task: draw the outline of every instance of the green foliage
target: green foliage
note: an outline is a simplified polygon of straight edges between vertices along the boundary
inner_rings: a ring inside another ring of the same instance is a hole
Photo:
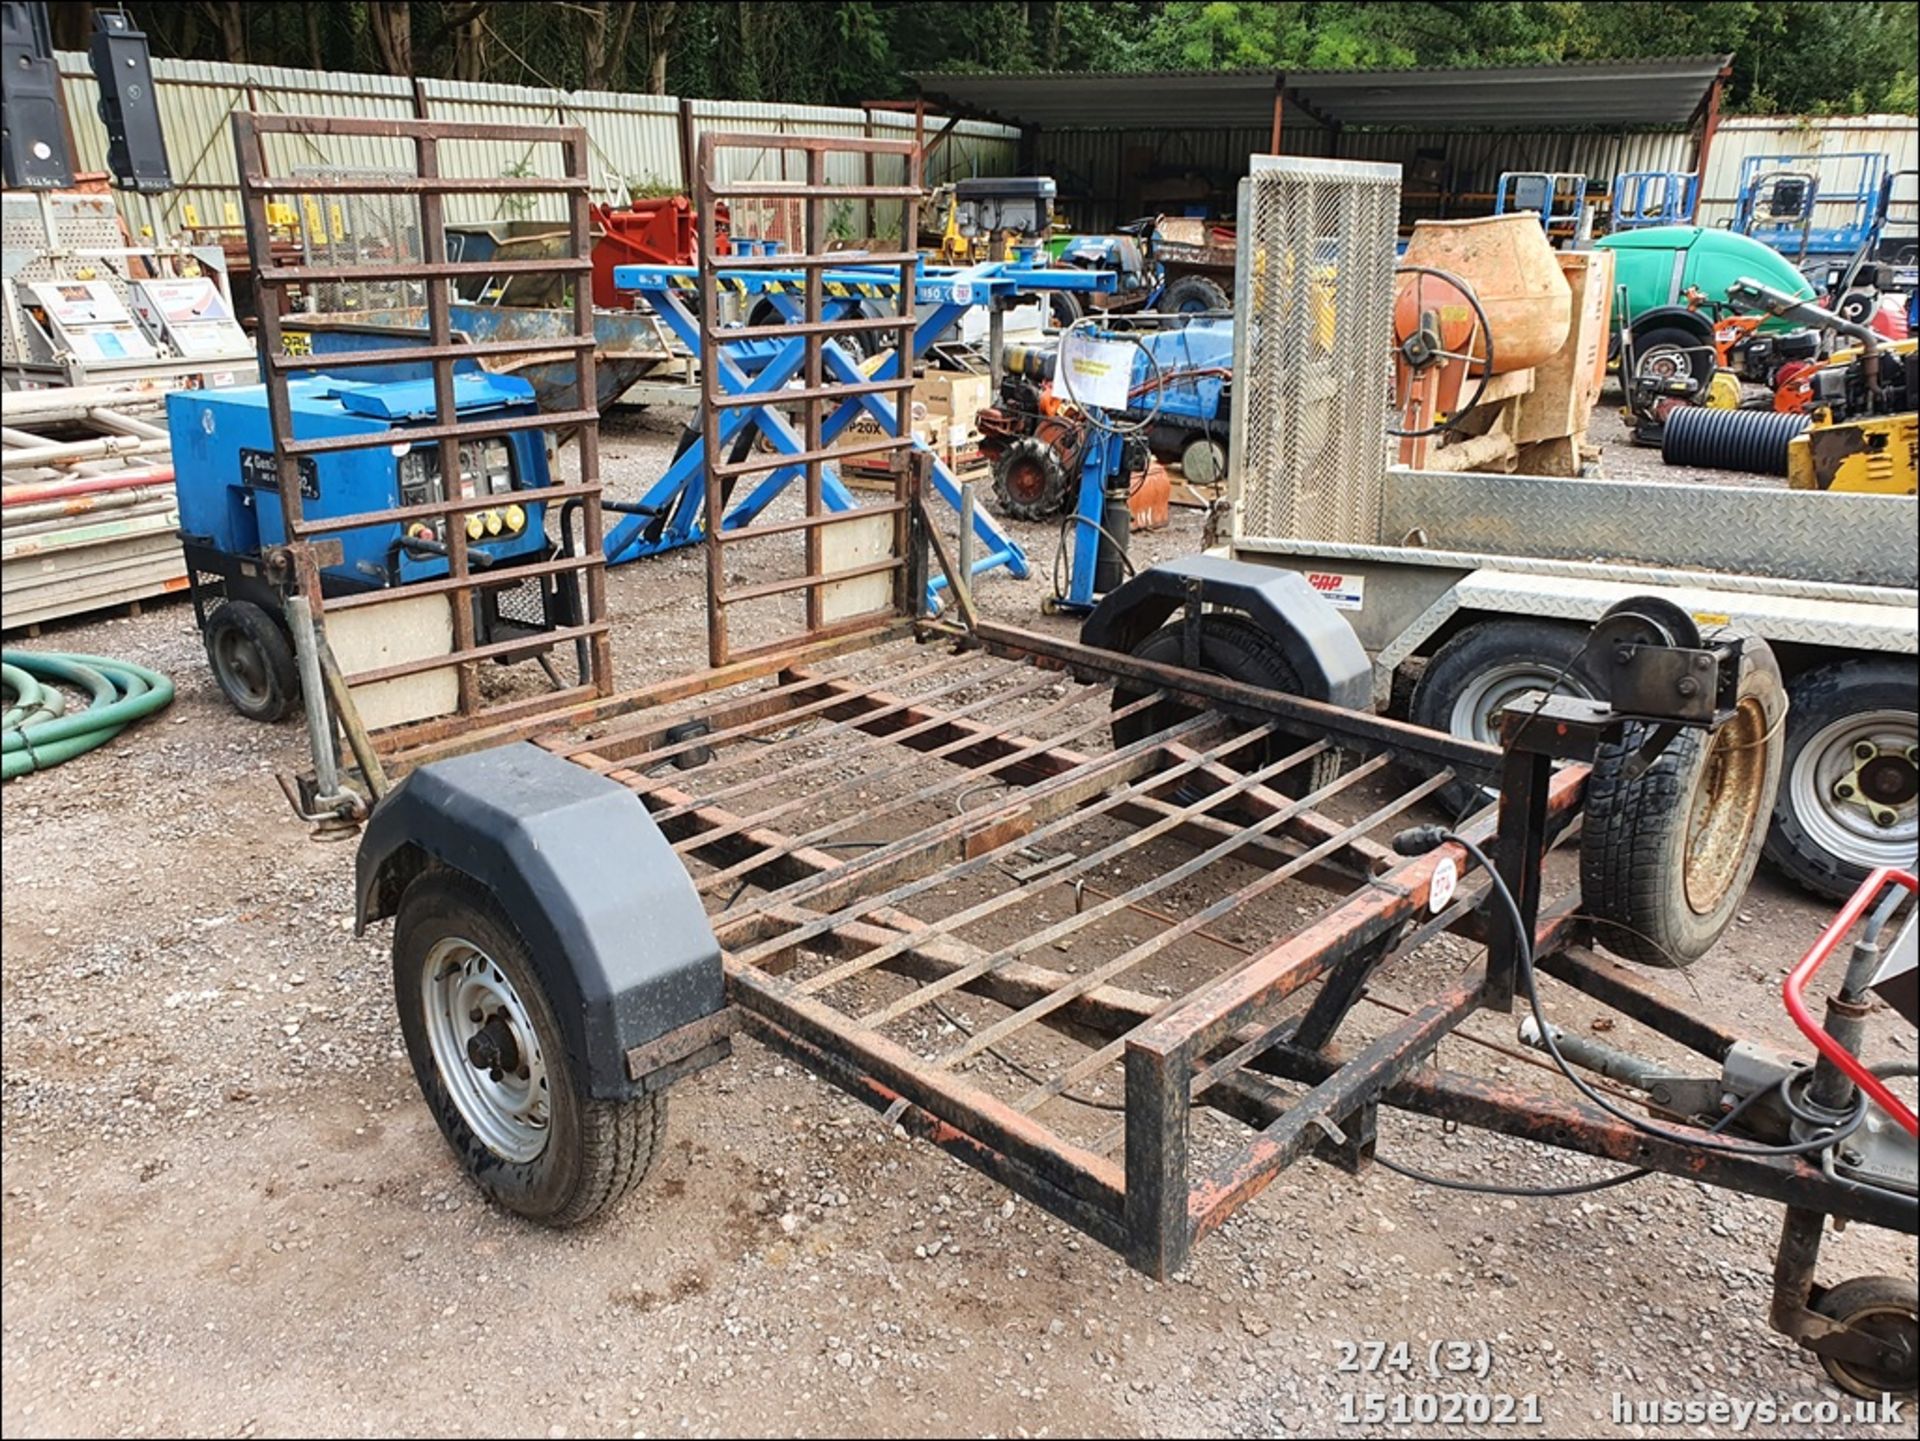
[[[533,211],[537,204],[537,198],[530,194],[512,193],[499,196],[496,205],[496,214],[509,219],[523,219]],[[536,176],[541,172],[529,156],[504,166],[502,172],[503,177],[526,178]]]
[[[628,34],[622,52],[608,56],[612,89],[643,89],[657,48],[664,53],[669,94],[833,105],[912,96],[916,71],[1455,67],[1729,52],[1735,55],[1728,107],[1757,113],[1913,112],[1916,102],[1920,6],[1915,0],[1853,0],[1849,3],[1773,3],[1767,0],[1187,0],[659,0],[569,0],[567,4],[415,0],[409,11],[416,72],[574,89],[584,83],[591,35]],[[307,5],[262,0],[246,5],[246,60],[333,70],[379,68],[365,4]],[[131,2],[158,54],[217,60],[244,58],[224,53],[216,5]]]

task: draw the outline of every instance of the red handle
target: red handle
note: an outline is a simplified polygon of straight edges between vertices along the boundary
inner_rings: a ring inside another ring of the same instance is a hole
[[[1815,1020],[1803,997],[1804,988],[1889,883],[1901,885],[1912,894],[1920,885],[1914,874],[1885,866],[1873,871],[1785,979],[1782,990],[1785,1007],[1798,1028],[1810,1039],[1819,1052],[1840,1068],[1854,1083],[1911,1134],[1920,1137],[1920,1118],[1854,1055],[1848,1051]]]

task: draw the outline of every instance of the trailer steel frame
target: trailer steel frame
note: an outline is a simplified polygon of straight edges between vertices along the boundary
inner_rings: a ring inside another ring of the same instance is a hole
[[[1621,721],[1604,703],[1564,699],[1509,713],[1499,747],[1205,673],[1197,667],[1208,594],[1197,580],[1170,622],[1183,628],[1182,666],[985,621],[933,516],[926,456],[913,452],[894,411],[894,553],[864,572],[892,576],[893,606],[836,621],[811,599],[836,580],[817,542],[845,518],[822,504],[820,420],[866,391],[822,365],[821,345],[853,322],[827,315],[823,253],[798,257],[806,279],[806,453],[765,462],[808,467],[804,517],[708,535],[710,667],[534,722],[520,718],[457,738],[462,749],[521,737],[634,793],[685,870],[718,946],[724,1004],[624,1051],[625,1078],[644,1096],[719,1059],[741,1029],[1163,1280],[1183,1270],[1193,1247],[1307,1155],[1359,1174],[1372,1162],[1382,1106],[1784,1202],[1792,1211],[1920,1232],[1914,1197],[1845,1180],[1819,1165],[1680,1120],[1648,1132],[1595,1105],[1435,1063],[1437,1049],[1484,1012],[1509,1013],[1530,972],[1717,1066],[1741,1038],[1597,951],[1576,875],[1549,860],[1579,829],[1596,744]],[[1426,799],[1454,778],[1497,788],[1497,801],[1437,843],[1393,844]],[[807,591],[805,625],[782,639],[736,648],[726,612],[744,598]],[[747,587],[732,584],[722,547],[756,535],[806,543],[801,571]],[[806,150],[808,234],[818,236],[825,153],[890,142],[739,137],[739,143]],[[1898,1347],[1840,1326],[1809,1342],[1881,1361]],[[704,235],[702,330],[718,327],[717,263]],[[937,563],[956,602],[950,619],[923,614],[929,571]],[[1432,946],[1452,934],[1478,952],[1435,973]],[[1513,900],[1518,926],[1481,914],[1496,886]],[[1384,1003],[1382,984],[1404,975],[1419,989],[1405,1006]],[[911,324],[913,279],[904,257],[898,323]],[[396,770],[447,753],[443,742],[395,757]],[[722,406],[702,417],[709,454],[718,452]],[[720,514],[719,476],[707,470],[707,514]],[[700,171],[711,173],[717,136],[704,138]],[[1301,885],[1322,892],[1317,909],[1301,907]]]
[[[1702,1150],[1649,1136],[1589,1105],[1429,1064],[1438,1045],[1479,1012],[1512,1009],[1515,954],[1477,915],[1491,882],[1458,845],[1400,857],[1382,840],[1450,776],[1501,777],[1501,802],[1463,830],[1489,850],[1533,919],[1541,973],[1716,1063],[1738,1038],[1596,951],[1576,890],[1545,896],[1545,856],[1578,821],[1588,771],[1527,750],[1509,751],[1012,628],[921,622],[917,652],[883,631],[853,665],[787,664],[764,687],[733,691],[703,708],[637,712],[588,736],[545,736],[538,744],[633,789],[686,864],[723,949],[728,1013],[628,1056],[635,1078],[737,1026],[1163,1279],[1184,1267],[1191,1247],[1307,1154],[1359,1172],[1370,1159],[1381,1105],[1744,1191],[1803,1209],[1913,1232],[1914,1203],[1844,1183],[1803,1159]],[[1218,925],[1291,881],[1331,890],[1334,900],[1302,927],[1274,935],[1170,997],[1126,986],[1187,946],[1219,945]],[[1492,944],[1396,1024],[1348,1039],[1367,991],[1448,930]],[[978,942],[962,933],[1013,918],[1153,842],[1153,874],[1047,924]],[[1187,708],[1182,718],[1134,743],[1100,749],[1114,707],[1137,711],[1170,697]],[[1124,1118],[1093,1135],[1055,1118],[1086,1108],[1076,1090],[1119,1073]],[[1277,789],[1328,745],[1356,758],[1337,780],[1299,797]],[[943,998],[992,1007],[963,1030],[925,1021]],[[1232,1144],[1194,1138],[1200,1109],[1239,1123]],[[1159,920],[1144,941],[1096,940],[1115,918]],[[914,827],[929,808],[997,785],[1004,793]],[[1272,759],[1263,745],[1275,732],[1321,738]],[[1074,973],[1043,963],[1057,942],[1074,944]],[[1010,1068],[1007,1047],[1045,1035],[1037,1052]],[[957,887],[988,892],[955,911],[939,899]],[[1379,787],[1412,762],[1427,779]],[[850,771],[858,778],[834,790],[811,779]],[[858,679],[893,670],[902,689]]]
[[[592,195],[584,128],[235,111],[231,119],[240,194],[259,305],[258,345],[288,541],[264,557],[274,587],[305,602],[324,636],[325,614],[437,592],[448,595],[452,632],[451,650],[344,676],[341,688],[453,668],[457,682],[455,712],[383,731],[375,744],[395,750],[460,734],[511,715],[545,718],[613,691],[606,601],[597,409],[587,400],[566,411],[459,421],[454,398],[455,371],[486,350],[454,339],[452,282],[464,277],[503,274],[572,277],[571,329],[541,340],[541,348],[569,358],[577,398],[596,394],[594,318],[589,288]],[[294,436],[289,381],[297,373],[424,365],[434,388],[435,423],[408,432],[411,444],[437,444],[444,495],[421,504],[315,519],[305,515],[299,467],[307,456],[392,445],[388,432],[301,439]],[[583,517],[581,542],[536,565],[484,570],[470,563],[465,521],[493,498],[459,495],[460,446],[528,428],[573,435],[580,479],[527,493],[530,504],[577,504]],[[292,194],[385,196],[417,202],[421,258],[397,255],[378,263],[283,264],[273,252],[267,209],[271,196]],[[325,354],[289,354],[283,342],[294,287],[367,279],[424,283],[427,343]],[[449,194],[555,193],[568,204],[567,255],[488,262],[449,260],[444,201]],[[446,537],[446,578],[345,596],[323,596],[320,572],[333,536],[364,526],[415,520],[437,524]],[[269,151],[271,137],[352,136],[397,139],[412,149],[412,172],[305,176],[276,171]],[[567,624],[502,640],[483,641],[476,622],[482,596],[535,576],[570,593]],[[481,692],[479,663],[530,655],[566,644],[576,653],[577,675],[551,695],[493,703]],[[557,176],[461,177],[443,171],[443,148],[474,140],[557,147],[563,164]],[[318,754],[334,733],[327,700],[314,685],[305,696],[321,774],[333,757]],[[340,718],[355,737],[357,720]]]

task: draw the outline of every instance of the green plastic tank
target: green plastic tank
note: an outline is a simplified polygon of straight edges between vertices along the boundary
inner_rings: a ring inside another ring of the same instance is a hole
[[[1629,319],[1635,322],[1650,309],[1686,305],[1686,291],[1695,287],[1711,300],[1725,302],[1730,285],[1745,277],[1799,298],[1814,299],[1813,287],[1794,265],[1766,244],[1730,231],[1689,226],[1639,228],[1607,236],[1596,242],[1596,247],[1615,252],[1616,286],[1624,286]],[[1775,318],[1763,323],[1760,330],[1777,332],[1798,329],[1798,323]]]

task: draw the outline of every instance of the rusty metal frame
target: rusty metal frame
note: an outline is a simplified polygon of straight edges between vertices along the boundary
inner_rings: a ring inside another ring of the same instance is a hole
[[[573,277],[572,333],[541,345],[571,354],[579,396],[594,395],[595,341],[589,274],[591,241],[589,143],[583,128],[236,112],[231,119],[250,257],[260,294],[259,344],[288,542],[269,557],[289,592],[304,594],[315,617],[422,593],[447,595],[453,630],[452,651],[345,676],[349,687],[452,667],[458,676],[455,713],[375,733],[375,743],[391,754],[515,717],[542,725],[612,693],[612,669],[606,601],[597,412],[591,405],[561,413],[459,420],[453,386],[455,362],[484,352],[452,336],[448,281],[475,274],[546,274]],[[412,363],[429,368],[435,401],[434,422],[408,432],[417,443],[437,442],[445,497],[438,501],[319,519],[304,516],[298,466],[304,457],[389,444],[385,435],[297,439],[293,434],[288,380],[297,372]],[[492,496],[459,496],[460,445],[529,429],[573,434],[581,478],[527,494],[547,507],[578,503],[584,519],[582,545],[543,562],[486,571],[471,567],[464,516],[499,502]],[[418,201],[422,258],[385,264],[283,265],[272,255],[266,208],[270,195],[296,193],[408,196]],[[420,281],[424,286],[429,336],[425,345],[313,356],[284,354],[281,333],[291,287],[361,279]],[[447,259],[443,201],[448,194],[555,193],[568,201],[568,256],[468,263]],[[447,576],[387,591],[326,598],[321,587],[323,538],[360,527],[417,520],[442,523],[448,562]],[[407,142],[415,152],[413,174],[307,177],[275,174],[268,162],[266,136],[374,136]],[[572,622],[535,635],[482,644],[476,638],[475,608],[484,591],[548,577],[578,597]],[[579,662],[576,683],[539,697],[488,704],[479,693],[479,664],[571,645]],[[563,166],[557,176],[453,177],[441,171],[442,145],[480,140],[559,148]]]
[[[1389,831],[1449,777],[1501,786],[1501,803],[1458,829],[1490,854],[1531,928],[1538,972],[1716,1061],[1736,1038],[1593,951],[1577,889],[1547,895],[1545,856],[1577,826],[1589,771],[1579,759],[1555,771],[1542,758],[980,620],[959,583],[960,624],[916,618],[931,553],[952,581],[957,569],[927,518],[897,415],[893,608],[843,625],[823,623],[820,508],[819,456],[809,456],[805,517],[707,538],[711,666],[701,673],[569,707],[561,720],[515,716],[456,743],[526,737],[635,791],[695,881],[722,949],[728,1010],[627,1057],[635,1080],[671,1079],[716,1053],[735,1024],[1162,1279],[1181,1270],[1195,1244],[1305,1155],[1359,1171],[1370,1162],[1382,1105],[1777,1199],[1794,1209],[1916,1231],[1914,1202],[1844,1183],[1801,1158],[1689,1146],[1683,1127],[1652,1137],[1588,1104],[1431,1065],[1437,1046],[1477,1013],[1511,1009],[1518,947],[1478,915],[1494,881],[1458,843],[1406,857],[1386,843]],[[702,326],[718,325],[711,201],[746,194],[796,199],[818,237],[829,153],[899,150],[884,143],[728,135],[700,142]],[[806,535],[807,627],[792,640],[736,650],[727,631],[725,546],[755,532]],[[1170,998],[1125,988],[1130,975],[1187,942],[1230,946],[1211,925],[1294,880],[1318,885],[1332,901],[1307,924],[1235,951],[1222,968]],[[1122,851],[1149,844],[1187,847],[1143,880],[1009,940],[969,941],[960,932],[1046,890],[1079,885]],[[1446,931],[1488,944],[1486,957],[1356,1041],[1354,1018],[1384,970]],[[710,182],[717,150],[731,144],[801,150],[808,166],[804,182],[731,187]],[[1035,954],[1123,915],[1156,918],[1162,929],[1072,973],[1036,963]],[[832,402],[819,363],[821,252],[779,258],[808,274],[807,450],[817,450],[821,407]],[[1090,1104],[1075,1088],[1119,1066],[1122,1119],[1091,1137],[1071,1133],[1062,1115]],[[911,1032],[914,1017],[960,999],[1005,1012],[956,1039]],[[1044,1037],[1071,1041],[1081,1053],[1049,1078],[1013,1065],[1003,1047]],[[1000,870],[1015,886],[922,919],[915,904]],[[1245,1127],[1223,1158],[1207,1163],[1193,1133],[1203,1111]],[[1207,876],[1221,892],[1181,916],[1155,905],[1171,889]],[[813,779],[841,768],[900,792],[875,801]],[[1315,754],[1331,747],[1350,759],[1344,776],[1315,785],[1300,779]],[[996,1091],[979,1063],[994,1058],[1027,1078],[1012,1095]],[[1146,717],[1155,729],[1102,747],[1112,722]],[[702,427],[715,455],[720,395],[709,385]],[[851,843],[848,831],[883,822],[894,835]],[[765,794],[755,776],[796,783],[799,794]],[[1089,823],[1124,827],[1120,842],[1083,835]],[[904,325],[911,315],[911,258],[902,264]],[[708,514],[719,514],[719,473],[708,470]],[[1045,842],[1058,854],[1031,866],[1015,863]]]
[[[1429,1066],[1436,1046],[1479,1011],[1506,1009],[1499,947],[1385,1031],[1347,1048],[1341,1039],[1379,972],[1446,930],[1489,941],[1476,912],[1491,883],[1460,846],[1403,858],[1379,839],[1453,773],[1498,777],[1498,749],[1013,629],[920,623],[920,639],[955,646],[955,655],[894,657],[894,690],[855,679],[883,662],[879,651],[834,670],[791,664],[768,685],[696,712],[631,717],[588,739],[547,738],[543,744],[636,790],[694,876],[723,947],[729,1000],[740,1027],[1162,1278],[1183,1268],[1190,1249],[1297,1160],[1310,1154],[1358,1170],[1370,1160],[1377,1109],[1386,1105],[1724,1185],[1822,1212],[1913,1230],[1912,1210],[1845,1186],[1798,1159],[1703,1152],[1652,1140],[1588,1105]],[[1592,950],[1576,895],[1542,895],[1543,856],[1578,821],[1587,768],[1506,776],[1513,797],[1463,829],[1533,901],[1539,971],[1712,1058],[1724,1056],[1734,1038]],[[1222,973],[1170,1000],[1124,989],[1130,974],[1271,890],[1295,879],[1329,889],[1335,902],[1305,927],[1251,948]],[[1185,845],[1147,880],[995,945],[960,935],[1050,888],[1075,886],[1128,849],[1158,841]],[[1075,1039],[1084,1052],[1055,1077],[1003,1096],[972,1073],[978,1063],[1039,1032]],[[1060,849],[1065,863],[973,903],[922,919],[913,907],[1034,847]],[[1122,913],[1159,915],[1159,933],[1066,973],[1035,962],[1040,954]],[[1091,1078],[1121,1067],[1125,1117],[1092,1139],[1068,1136],[1049,1116]],[[894,777],[901,794],[856,806],[830,793],[769,799],[755,775],[800,775],[850,765],[866,787]],[[943,1000],[992,1001],[1005,1014],[929,1049],[901,1041],[897,1025]],[[1188,709],[1148,737],[1104,751],[1074,748],[1108,730],[1107,706],[1144,712],[1172,698]],[[902,823],[984,786],[1001,793],[852,854],[828,848],[856,827]],[[1236,860],[1257,866],[1183,917],[1151,909],[1168,889]],[[1189,1135],[1199,1109],[1226,1115],[1250,1128],[1239,1148],[1216,1164],[1197,1163]],[[1356,758],[1340,779],[1292,798],[1272,789],[1329,744]],[[1429,777],[1369,794],[1358,819],[1338,820],[1320,808],[1418,757]],[[1081,826],[1104,819],[1126,826],[1124,837],[1073,850]],[[1275,731],[1325,737],[1288,756],[1262,749]],[[1434,876],[1449,864],[1459,876],[1457,896],[1433,913]],[[877,976],[909,988],[876,1003],[860,987]],[[1036,694],[1047,677],[1067,692]],[[674,766],[700,750],[705,765]]]
[[[802,410],[803,451],[726,464],[720,442],[721,412],[728,407],[764,403],[765,396],[726,394],[716,363],[701,367],[701,421],[706,467],[709,664],[715,668],[758,655],[779,655],[798,644],[866,630],[918,612],[918,598],[907,588],[911,575],[909,513],[917,487],[908,404],[914,382],[908,365],[893,379],[853,383],[831,379],[823,362],[824,347],[836,339],[893,329],[897,351],[904,355],[915,322],[914,289],[919,257],[909,243],[917,232],[922,156],[912,140],[710,132],[700,135],[694,187],[698,230],[698,319],[702,355],[720,357],[724,340],[754,332],[722,329],[720,272],[773,268],[802,270],[806,280],[802,323],[776,332],[803,336],[802,388],[782,393],[781,400]],[[895,396],[893,433],[860,449],[865,456],[890,456],[896,489],[891,504],[848,512],[830,511],[822,501],[822,466],[836,454],[822,443],[825,420],[846,401],[868,393]],[[772,256],[744,257],[718,254],[717,206],[743,200],[778,201],[800,211],[798,247]],[[724,529],[724,481],[750,471],[782,469],[799,463],[804,468],[804,514],[798,518]],[[903,249],[895,254],[829,250],[827,206],[832,197],[880,201],[901,204]],[[826,319],[824,270],[854,262],[900,267],[892,317]],[[805,623],[800,633],[747,648],[736,647],[729,626],[728,607],[797,591],[804,593]],[[804,540],[802,573],[735,588],[727,580],[727,548],[756,538],[795,534]],[[823,564],[823,527],[884,513],[893,517],[890,553],[876,561],[829,574]],[[892,601],[888,608],[827,622],[823,614],[823,587],[876,573],[891,576]],[[718,180],[717,157],[727,149],[804,155],[805,180]],[[905,184],[832,185],[828,178],[828,159],[837,154],[861,156],[868,171],[878,156],[899,156],[907,168]]]

